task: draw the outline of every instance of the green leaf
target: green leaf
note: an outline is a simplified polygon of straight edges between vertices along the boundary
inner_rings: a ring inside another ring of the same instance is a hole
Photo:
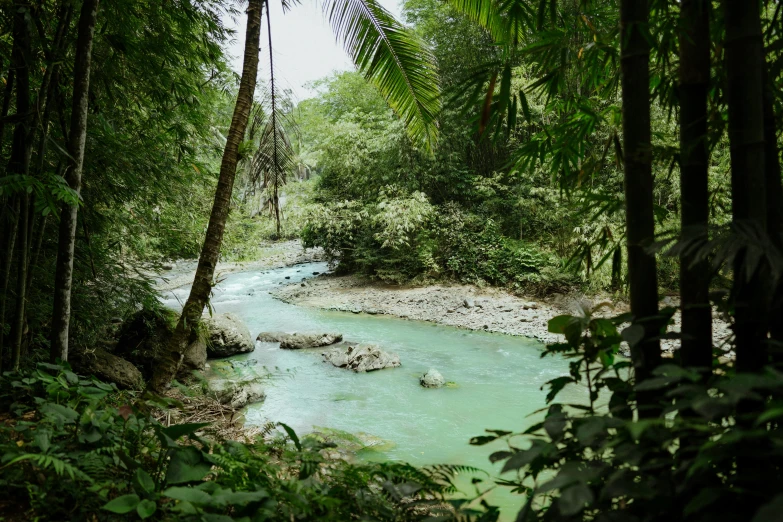
[[[533,440],[531,448],[514,453],[507,461],[502,469],[501,473],[519,469],[531,463],[538,457],[550,446],[542,440]]]
[[[73,423],[78,419],[79,415],[76,411],[71,408],[53,403],[45,403],[40,409],[41,413],[59,424],[63,422],[67,424]]]
[[[783,513],[783,494],[779,494],[770,502],[761,507],[756,513],[751,522],[779,522],[781,518],[781,513]]]
[[[208,493],[192,487],[171,487],[162,492],[163,496],[185,502],[189,502],[195,504],[206,505],[210,503],[212,498]]]
[[[188,446],[175,451],[171,458],[166,475],[166,484],[177,484],[200,481],[209,473],[211,466],[203,457],[201,451],[192,446]]]
[[[282,427],[286,432],[293,442],[298,451],[302,451],[302,447],[299,439],[295,432],[291,427],[286,424],[282,423],[277,424]]]
[[[49,430],[41,428],[37,428],[34,433],[33,438],[36,444],[40,449],[45,454],[51,446],[50,439],[51,433]]]
[[[157,508],[156,503],[149,499],[145,499],[140,502],[136,508],[137,513],[141,519],[146,519],[152,516],[156,512]]]
[[[567,315],[561,315],[553,318],[548,321],[548,330],[550,333],[561,334],[565,334],[565,330],[572,321],[577,320],[573,316]]]
[[[720,493],[713,489],[702,489],[685,507],[684,511],[685,515],[692,515],[711,505],[720,498]]]
[[[582,511],[585,507],[593,502],[594,498],[592,491],[586,484],[577,484],[562,491],[557,503],[559,510],[563,516],[568,517],[573,516]]]
[[[142,468],[138,468],[135,473],[133,482],[134,484],[134,488],[140,493],[151,494],[155,489],[155,484],[151,476]]]
[[[236,492],[229,490],[223,490],[213,495],[211,505],[216,507],[235,506],[245,506],[253,502],[257,502],[265,499],[269,497],[266,491],[261,490],[249,492],[243,491]]]
[[[632,347],[636,346],[644,337],[644,328],[640,325],[632,325],[623,330],[621,334],[622,338]]]
[[[119,514],[125,514],[131,512],[139,505],[140,499],[138,495],[134,494],[128,494],[116,498],[104,505],[102,509]]]
[[[165,428],[161,428],[162,432],[175,441],[183,436],[190,435],[202,428],[211,425],[207,422],[202,423],[177,424]]]

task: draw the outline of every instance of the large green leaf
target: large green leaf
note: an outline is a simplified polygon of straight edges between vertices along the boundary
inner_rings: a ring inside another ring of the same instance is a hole
[[[392,108],[404,121],[411,137],[423,144],[429,151],[433,148],[437,140],[437,125],[436,118],[440,110],[440,92],[434,57],[423,40],[410,30],[401,25],[377,0],[327,0],[324,4],[324,10],[337,36],[361,72],[378,87],[380,92]]]
[[[156,503],[149,499],[145,499],[140,502],[136,508],[137,513],[141,519],[146,519],[152,516],[156,512],[157,508]]]
[[[140,499],[138,495],[132,494],[128,494],[116,498],[104,505],[102,509],[119,514],[123,514],[131,512],[139,505]]]
[[[166,475],[166,484],[177,484],[200,481],[210,472],[211,464],[205,461],[200,451],[190,446],[181,448],[175,451],[171,458]]]

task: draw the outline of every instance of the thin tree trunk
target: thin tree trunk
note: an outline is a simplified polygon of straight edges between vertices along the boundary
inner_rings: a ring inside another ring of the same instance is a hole
[[[708,241],[709,204],[707,130],[707,101],[710,77],[709,2],[702,0],[682,0],[680,10],[680,70],[679,74],[680,120],[680,157],[681,221],[682,239],[690,243],[680,256],[680,284],[682,315],[682,337],[680,354],[682,364],[689,367],[710,368],[712,364],[712,317],[709,296],[709,287],[711,276],[710,265],[707,260],[695,261],[693,254],[696,246]]]
[[[16,238],[19,225],[19,199],[14,197],[14,208],[12,213],[14,220],[6,239],[4,260],[2,278],[2,295],[0,295],[0,372],[2,374],[3,367],[5,339],[6,314],[8,298],[8,288],[10,281],[10,277]]]
[[[13,66],[9,71],[4,92],[2,106],[0,110],[0,151],[2,148],[5,132],[5,119],[8,113],[13,92],[13,89],[15,81],[15,72]]]
[[[647,0],[620,0],[621,47],[621,72],[624,152],[623,156],[628,258],[628,276],[630,291],[630,303],[635,325],[641,326],[643,330],[641,340],[632,347],[632,358],[638,383],[648,378],[661,361],[659,334],[657,269],[655,255],[646,250],[654,240],[654,218],[650,111],[649,46],[647,38],[649,9]],[[656,415],[657,394],[640,393],[638,397],[640,416]]]
[[[728,102],[733,218],[736,232],[750,231],[761,235],[765,234],[767,217],[766,206],[765,153],[763,105],[764,90],[763,83],[764,55],[759,2],[745,0],[723,0],[726,31],[725,52]],[[764,265],[748,267],[747,249],[743,249],[734,266],[733,302],[735,311],[736,362],[738,371],[759,371],[766,363],[767,292],[763,280]],[[748,270],[753,273],[747,278]]]
[[[80,193],[87,127],[89,88],[92,50],[98,5],[98,0],[84,0],[80,15],[75,59],[73,100],[69,141],[70,164],[66,178],[70,187],[78,194]],[[71,310],[71,297],[76,230],[78,215],[78,204],[64,206],[61,213],[55,281],[50,357],[52,361],[59,359],[67,362],[68,356],[69,329]]]
[[[27,284],[27,294],[29,295],[36,267],[37,267],[47,224],[48,216],[43,216],[39,219],[37,232],[30,236],[30,242],[31,247],[30,252],[30,257],[28,265]]]
[[[28,253],[29,249],[28,240],[29,202],[30,197],[26,193],[21,195],[20,215],[18,249],[18,269],[16,285],[16,315],[11,334],[12,344],[12,370],[18,370],[20,365],[22,341],[24,336],[26,297],[26,289],[28,262]]]
[[[276,224],[276,230],[277,240],[281,240],[281,227],[278,190],[280,179],[280,164],[278,160],[278,147],[276,101],[275,78],[274,71],[271,26],[271,18],[269,9],[267,9],[266,17],[267,21],[270,70],[272,112],[271,116],[273,136],[273,163],[274,167],[273,174],[273,200]]]
[[[622,246],[615,247],[612,257],[611,287],[613,291],[618,292],[622,289]]]
[[[30,131],[32,116],[30,97],[30,68],[31,58],[29,29],[25,18],[30,12],[25,4],[14,13],[12,61],[16,79],[16,112],[18,119],[14,129],[11,153],[8,165],[9,174],[24,176],[29,175],[30,153],[31,155]],[[16,314],[11,330],[12,367],[16,369],[19,365],[19,356],[21,348],[21,340],[23,335],[27,260],[28,195],[25,191],[18,195],[20,202],[19,213],[17,219],[17,249]],[[23,278],[20,284],[19,277]]]
[[[779,153],[777,142],[777,123],[774,111],[774,86],[768,74],[768,64],[764,63],[764,100],[763,98],[765,153],[765,174],[767,189],[767,231],[772,243],[777,249],[778,253],[783,253],[783,199],[783,187],[781,183],[781,171]],[[769,316],[769,326],[771,337],[774,342],[770,347],[770,356],[778,367],[783,363],[783,283],[779,283],[774,294]]]
[[[258,69],[261,19],[263,0],[250,0],[247,10],[248,18],[242,75],[236,103],[224,150],[216,193],[205,239],[190,294],[168,345],[166,354],[158,362],[150,386],[153,390],[160,391],[166,390],[180,369],[191,334],[198,325],[212,289],[214,274],[218,260],[229,210],[238,161],[238,148],[244,137],[253,100]]]

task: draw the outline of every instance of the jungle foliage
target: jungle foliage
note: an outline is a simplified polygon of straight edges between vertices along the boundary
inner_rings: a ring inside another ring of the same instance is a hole
[[[418,468],[402,463],[351,464],[324,455],[333,444],[310,437],[301,438],[287,425],[270,425],[253,444],[221,440],[210,433],[208,423],[164,425],[154,414],[176,406],[176,401],[152,395],[118,391],[114,385],[74,374],[69,367],[40,363],[35,370],[22,373],[7,372],[0,379],[0,411],[5,412],[0,430],[0,485],[6,493],[0,501],[0,513],[13,519],[62,520],[240,520],[346,520],[358,516],[370,520],[422,520],[442,513],[451,520],[470,515],[466,508],[460,516],[443,496],[455,490],[452,479],[458,472],[472,472],[468,468],[441,466]]]

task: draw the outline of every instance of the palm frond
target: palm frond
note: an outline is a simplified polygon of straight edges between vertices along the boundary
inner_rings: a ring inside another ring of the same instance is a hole
[[[543,3],[536,9],[530,0],[448,0],[449,5],[458,12],[479,25],[487,31],[496,43],[502,46],[516,46],[526,33],[535,28],[537,19],[539,19]]]
[[[274,113],[270,113],[260,136],[259,146],[254,155],[251,164],[252,181],[264,187],[276,185],[281,186],[287,182],[287,177],[296,164],[296,155],[284,125],[286,118],[279,110]]]
[[[422,39],[399,23],[377,0],[326,0],[324,10],[336,34],[360,71],[374,83],[394,111],[402,118],[411,137],[424,144],[431,151],[437,140],[437,118],[440,108],[440,93],[434,57]]]

